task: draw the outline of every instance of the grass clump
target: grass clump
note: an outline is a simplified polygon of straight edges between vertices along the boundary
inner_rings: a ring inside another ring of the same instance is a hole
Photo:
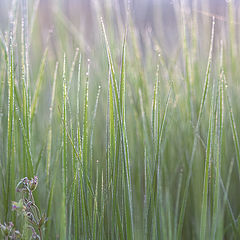
[[[174,1],[170,4],[172,16],[176,21],[174,45],[168,38],[168,21],[162,22],[165,13],[152,11],[151,28],[138,30],[131,4],[120,11],[117,6],[93,4],[92,38],[75,21],[74,14],[65,13],[63,7],[53,1],[49,5],[52,26],[51,30],[44,25],[41,1],[30,2],[26,0],[14,1],[5,6],[8,26],[2,26],[0,33],[0,193],[0,227],[5,238],[70,239],[240,239],[239,221],[240,207],[238,195],[240,174],[239,121],[239,89],[237,60],[240,56],[236,13],[233,2],[226,4],[226,18],[214,16],[206,6],[194,0],[191,8],[183,1]],[[18,197],[15,190],[15,185],[22,198],[17,202],[10,202]],[[39,209],[46,209],[46,215],[41,213]],[[196,10],[197,6],[205,11]],[[34,191],[38,184],[38,191]]]

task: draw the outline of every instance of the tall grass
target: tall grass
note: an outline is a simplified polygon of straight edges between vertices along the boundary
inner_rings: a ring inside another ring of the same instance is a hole
[[[26,175],[29,179],[36,175],[39,179],[39,187],[34,193],[35,202],[48,217],[43,234],[43,239],[234,239],[240,239],[239,219],[240,207],[238,195],[240,175],[239,118],[239,98],[238,69],[239,47],[236,12],[232,2],[226,7],[226,18],[214,16],[208,11],[199,11],[194,8],[205,6],[194,1],[193,8],[189,10],[185,1],[174,1],[171,7],[175,18],[178,37],[176,46],[170,46],[163,36],[168,22],[160,23],[158,14],[154,10],[152,26],[160,25],[155,32],[138,30],[130,4],[121,12],[127,16],[124,21],[119,9],[113,4],[102,6],[96,1],[94,5],[95,38],[92,43],[82,29],[77,28],[61,6],[52,1],[51,9],[53,29],[43,36],[40,21],[42,16],[39,7],[40,1],[30,2],[23,0],[11,2],[10,7],[5,9],[9,14],[8,26],[0,32],[0,186],[0,223],[12,221],[17,228],[23,228],[21,221],[11,210],[11,201],[16,201],[15,186]]]

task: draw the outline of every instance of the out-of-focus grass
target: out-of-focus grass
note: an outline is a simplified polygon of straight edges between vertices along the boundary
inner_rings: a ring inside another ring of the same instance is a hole
[[[11,200],[15,200],[15,185],[21,177],[38,175],[40,183],[35,197],[36,201],[47,213],[48,219],[44,233],[44,239],[234,239],[240,239],[239,218],[240,207],[238,195],[240,171],[239,126],[240,118],[238,104],[239,98],[238,69],[239,47],[237,25],[233,3],[228,3],[228,13],[224,19],[195,11],[189,11],[183,1],[174,1],[173,8],[177,22],[178,39],[175,45],[165,49],[157,36],[146,30],[139,38],[130,9],[126,10],[124,24],[120,12],[94,5],[95,19],[98,24],[95,34],[99,40],[91,45],[82,31],[74,25],[55,2],[51,4],[53,26],[43,39],[38,12],[39,1],[32,3],[23,1],[12,1],[8,9],[9,26],[0,32],[0,168],[0,194],[0,222],[11,221],[20,226],[19,221],[11,211]],[[155,24],[163,26],[155,12]],[[194,7],[199,6],[194,0]]]

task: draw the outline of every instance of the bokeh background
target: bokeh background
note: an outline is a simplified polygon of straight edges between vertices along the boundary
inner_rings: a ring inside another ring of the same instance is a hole
[[[84,45],[88,45],[88,52],[99,42],[98,32],[100,28],[100,17],[109,18],[110,23],[105,23],[113,25],[115,33],[119,35],[119,29],[121,24],[126,22],[127,14],[127,8],[129,8],[131,17],[141,45],[142,50],[144,51],[145,40],[146,36],[150,35],[160,43],[162,49],[174,49],[178,46],[179,34],[178,23],[179,19],[177,19],[176,13],[182,10],[176,7],[181,2],[176,0],[117,0],[37,0],[33,1],[29,1],[30,5],[39,4],[37,12],[38,26],[38,30],[43,43],[47,40],[47,32],[55,27],[55,17],[59,13],[70,25],[65,26],[71,34],[74,29]],[[201,32],[201,25],[206,24],[213,15],[217,17],[218,21],[223,22],[227,21],[228,17],[228,6],[230,1],[224,0],[184,0],[182,2],[184,10],[187,14],[196,13],[197,20],[200,25],[198,31],[200,37],[204,35]],[[0,26],[2,31],[6,30],[8,26],[8,9],[10,9],[11,1],[5,0],[1,0],[0,5]],[[231,0],[234,4],[234,15],[237,26],[239,24],[239,0]]]

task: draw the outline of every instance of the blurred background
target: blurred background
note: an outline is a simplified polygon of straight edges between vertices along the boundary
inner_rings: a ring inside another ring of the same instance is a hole
[[[144,54],[145,38],[150,35],[152,37],[152,41],[156,40],[160,44],[162,49],[172,50],[176,50],[179,37],[179,21],[178,16],[182,10],[188,15],[195,14],[199,25],[198,29],[198,33],[201,37],[201,26],[209,21],[213,15],[217,17],[217,25],[221,25],[228,20],[228,8],[229,2],[233,2],[235,11],[233,14],[237,25],[239,25],[239,0],[213,0],[209,1],[203,0],[184,0],[182,1],[176,0],[89,0],[34,0],[28,1],[30,5],[39,5],[37,12],[37,30],[40,34],[43,43],[46,42],[48,30],[56,28],[56,16],[61,19],[65,28],[80,41],[84,49],[90,51],[99,41],[100,17],[109,18],[104,21],[114,27],[113,31],[118,38],[120,29],[126,22],[127,14],[127,8],[130,8],[130,17],[136,31],[139,43]],[[8,14],[12,1],[6,0],[0,0],[0,27],[2,31],[7,30]]]

